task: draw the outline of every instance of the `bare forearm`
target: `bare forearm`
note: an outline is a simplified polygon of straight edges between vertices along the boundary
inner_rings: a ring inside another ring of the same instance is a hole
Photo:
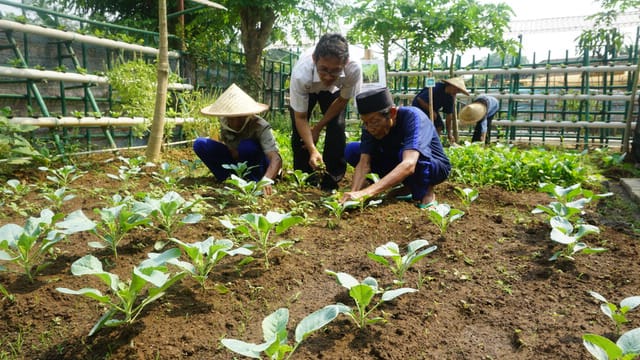
[[[330,121],[341,113],[345,109],[349,99],[343,99],[342,97],[338,97],[338,98],[334,100],[325,113],[321,119],[316,125],[319,129],[325,128]]]
[[[315,149],[315,146],[309,123],[305,113],[299,113],[295,112],[295,123],[296,129],[308,151],[310,152]]]
[[[282,160],[280,156],[277,152],[267,153],[267,157],[269,161],[269,164],[265,172],[264,176],[268,178],[273,180],[278,174],[282,166]]]

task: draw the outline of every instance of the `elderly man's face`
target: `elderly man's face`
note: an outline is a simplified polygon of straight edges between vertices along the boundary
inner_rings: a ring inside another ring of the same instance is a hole
[[[382,138],[388,134],[391,128],[393,123],[390,115],[384,115],[378,112],[366,114],[361,115],[361,119],[364,127],[374,138],[378,139]]]

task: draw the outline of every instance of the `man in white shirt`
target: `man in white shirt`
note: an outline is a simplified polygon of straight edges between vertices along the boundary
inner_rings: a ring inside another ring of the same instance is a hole
[[[292,71],[290,86],[290,111],[292,123],[292,136],[291,140],[294,160],[294,168],[309,173],[325,170],[320,184],[323,189],[330,190],[338,188],[338,183],[344,176],[346,169],[344,154],[346,141],[345,128],[346,105],[359,91],[362,71],[359,62],[349,60],[348,43],[342,35],[335,33],[324,34],[313,50],[303,53]],[[318,103],[323,116],[318,122],[312,125],[310,120],[313,109]],[[325,129],[325,143],[322,155],[315,146],[323,129]]]

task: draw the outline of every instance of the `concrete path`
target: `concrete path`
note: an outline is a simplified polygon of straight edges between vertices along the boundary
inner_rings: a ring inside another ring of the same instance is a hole
[[[622,186],[625,190],[636,203],[640,204],[640,178],[621,178],[620,180]]]

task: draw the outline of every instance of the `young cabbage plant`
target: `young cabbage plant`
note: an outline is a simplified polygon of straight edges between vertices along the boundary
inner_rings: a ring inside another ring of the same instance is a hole
[[[73,199],[75,195],[71,193],[67,193],[67,187],[62,187],[54,190],[52,189],[44,189],[43,197],[51,203],[52,207],[56,210],[61,210],[64,203]]]
[[[115,258],[118,258],[117,248],[123,237],[132,230],[137,227],[147,225],[151,223],[151,219],[143,214],[132,211],[132,204],[126,202],[112,207],[97,209],[93,211],[100,217],[100,221],[96,223],[96,227],[92,231],[102,242],[88,242],[89,247],[101,249],[108,247],[112,250]]]
[[[60,287],[55,290],[65,294],[81,295],[97,301],[108,309],[88,333],[90,337],[104,326],[113,327],[133,323],[138,317],[146,306],[165,295],[166,290],[185,276],[187,272],[181,272],[173,274],[169,272],[166,266],[167,261],[180,256],[180,249],[172,248],[161,254],[155,254],[132,269],[131,280],[125,281],[121,280],[116,274],[104,271],[101,261],[92,255],[87,255],[75,261],[71,266],[71,271],[74,276],[93,275],[109,287],[109,294],[103,294],[100,290],[92,288],[84,288],[76,290]]]
[[[594,291],[589,291],[589,294],[603,303],[600,306],[602,312],[614,322],[616,327],[616,336],[620,336],[620,331],[621,325],[629,322],[625,315],[630,311],[634,309],[640,305],[640,296],[633,296],[625,298],[620,302],[619,307],[615,304],[608,301],[600,294]]]
[[[122,182],[127,186],[128,181],[140,175],[143,171],[143,167],[148,166],[154,166],[153,163],[146,162],[144,156],[140,156],[133,158],[128,158],[120,156],[118,158],[123,164],[118,167],[118,174],[107,174],[108,177]]]
[[[401,255],[399,246],[394,242],[389,242],[376,248],[374,253],[369,252],[368,257],[388,268],[395,275],[394,283],[400,285],[404,284],[404,275],[407,270],[416,263],[430,253],[436,250],[437,246],[433,245],[421,251],[418,250],[430,244],[428,241],[423,239],[418,239],[409,243],[407,247],[407,251],[405,255]]]
[[[594,334],[587,334],[583,335],[583,344],[592,356],[599,360],[629,360],[636,359],[640,353],[640,328],[636,328],[621,335],[615,343],[606,337]]]
[[[6,186],[2,187],[2,194],[8,198],[12,200],[16,200],[28,194],[31,190],[32,185],[27,184],[23,184],[20,180],[16,179],[11,179],[6,182]]]
[[[462,188],[456,187],[455,189],[455,193],[461,201],[465,209],[465,210],[469,211],[472,202],[473,202],[477,199],[479,195],[479,191],[477,189],[469,188]]]
[[[312,175],[313,174],[307,173],[299,169],[295,169],[297,170],[289,171],[288,173],[292,179],[292,183],[293,187],[303,189],[301,188],[305,188],[309,186],[309,181]]]
[[[159,167],[159,170],[152,173],[153,178],[159,181],[165,188],[167,190],[175,189],[180,182],[184,179],[181,168],[171,166],[171,164],[167,162],[163,162]]]
[[[613,193],[594,194],[591,190],[582,189],[581,184],[575,184],[566,188],[552,184],[542,183],[539,186],[541,192],[544,192],[557,201],[550,202],[548,206],[542,205],[538,205],[531,211],[534,214],[546,213],[551,218],[555,216],[560,216],[565,218],[570,221],[575,221],[579,216],[583,214],[585,206],[592,201],[592,200],[613,195]]]
[[[226,239],[215,240],[212,236],[203,241],[194,243],[186,243],[174,238],[170,240],[175,243],[182,249],[183,253],[189,258],[190,262],[182,261],[177,258],[168,260],[167,262],[176,266],[190,274],[204,289],[205,283],[214,267],[218,264],[220,260],[227,256],[243,255],[249,256],[253,253],[249,248],[243,247],[233,248],[234,244],[233,241]]]
[[[224,164],[223,163],[222,167],[234,173],[236,177],[244,179],[249,175],[252,170],[253,169],[257,167],[257,165],[249,167],[247,162],[238,162],[240,163]]]
[[[225,180],[225,184],[230,185],[224,187],[224,192],[232,196],[250,207],[256,203],[258,197],[262,195],[264,187],[268,185],[273,184],[273,180],[264,178],[258,181],[247,181],[240,177],[232,175]]]
[[[598,253],[606,251],[608,250],[600,247],[594,248],[579,240],[586,235],[600,232],[599,228],[595,226],[587,224],[580,224],[574,227],[565,217],[555,216],[550,219],[550,224],[552,228],[550,236],[552,241],[565,245],[566,248],[553,254],[549,261],[556,261],[560,256],[574,261],[573,255],[579,252],[582,252],[586,254]]]
[[[343,312],[351,317],[355,323],[359,328],[363,328],[368,324],[372,324],[387,321],[381,317],[370,317],[371,313],[382,304],[392,300],[401,295],[408,293],[417,292],[418,290],[411,288],[401,288],[385,291],[379,288],[377,280],[369,276],[361,282],[360,282],[352,276],[346,273],[340,272],[337,273],[329,270],[325,270],[326,273],[335,277],[338,283],[349,290],[349,296],[354,300],[356,307]],[[373,297],[380,294],[380,299],[376,303],[372,303]]]
[[[294,242],[290,240],[282,240],[274,243],[271,239],[271,235],[274,230],[277,236],[282,234],[295,225],[304,221],[302,217],[298,216],[294,216],[289,213],[281,213],[270,211],[265,215],[254,213],[249,213],[241,215],[230,221],[222,218],[220,222],[227,228],[254,239],[258,247],[264,255],[265,261],[265,268],[269,268],[269,253],[273,250],[278,248],[283,249],[292,246]]]
[[[153,226],[166,233],[168,239],[173,237],[173,233],[180,227],[186,224],[194,224],[199,222],[202,218],[202,214],[195,212],[191,212],[195,206],[201,199],[193,201],[187,201],[179,194],[173,191],[169,191],[159,199],[152,198],[148,196],[142,201],[135,201],[132,208],[133,213],[140,214],[146,217],[151,217],[153,222]],[[167,241],[159,240],[154,246],[155,250],[160,250],[165,246]]]
[[[187,176],[189,177],[193,177],[201,164],[202,166],[202,162],[200,159],[196,159],[192,161],[191,161],[187,159],[181,159],[180,162],[187,170]]]
[[[38,217],[29,217],[23,227],[16,224],[6,224],[0,228],[0,261],[7,261],[19,266],[30,282],[34,282],[34,277],[50,264],[47,260],[52,253],[54,245],[66,238],[68,235],[83,231],[87,231],[95,228],[95,223],[86,217],[81,210],[74,211],[61,221],[63,214],[54,214],[50,209],[43,209]]]
[[[53,169],[43,166],[37,168],[42,171],[49,173],[46,177],[49,181],[53,182],[59,188],[63,187],[67,187],[74,181],[78,179],[83,176],[87,172],[79,171],[75,165],[66,165],[57,169]]]
[[[338,225],[341,220],[344,213],[349,209],[357,208],[361,206],[361,201],[349,200],[344,202],[340,202],[342,194],[338,192],[330,196],[322,199],[322,205],[328,209],[330,214],[334,216],[336,223],[330,222],[329,226],[334,227]]]
[[[263,336],[264,342],[260,344],[250,343],[234,339],[222,339],[221,342],[227,349],[244,356],[261,360],[263,352],[267,359],[276,360],[289,359],[303,341],[314,332],[325,326],[337,317],[341,313],[346,312],[350,309],[344,305],[336,304],[328,305],[308,315],[299,322],[295,330],[295,342],[292,347],[288,342],[288,333],[286,328],[289,318],[289,311],[285,308],[281,308],[266,317],[262,322]]]
[[[437,226],[441,230],[441,234],[445,234],[450,224],[459,219],[464,215],[464,211],[457,209],[453,209],[447,204],[443,203],[441,204],[437,204],[434,209],[428,209],[428,216],[429,220]]]

